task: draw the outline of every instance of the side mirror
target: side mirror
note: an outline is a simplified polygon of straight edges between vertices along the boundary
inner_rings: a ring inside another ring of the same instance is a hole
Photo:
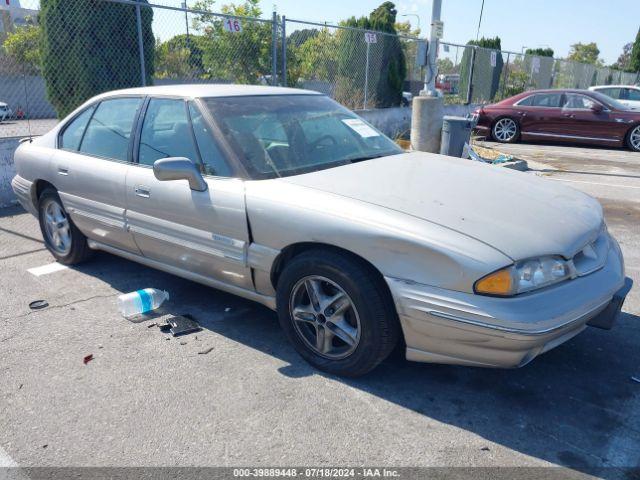
[[[153,165],[153,171],[156,178],[161,181],[183,180],[187,180],[191,189],[197,191],[206,191],[208,187],[206,182],[197,168],[190,160],[184,157],[170,157],[155,161]]]
[[[597,103],[594,103],[591,108],[592,111],[596,113],[599,113],[603,111],[604,109],[604,108],[601,104]]]

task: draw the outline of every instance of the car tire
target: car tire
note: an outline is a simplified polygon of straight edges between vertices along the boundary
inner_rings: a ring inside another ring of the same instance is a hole
[[[301,356],[315,368],[338,376],[354,377],[366,374],[383,361],[393,350],[400,336],[400,327],[395,307],[387,287],[380,275],[370,266],[358,258],[326,249],[303,252],[287,263],[277,282],[277,310],[280,323],[287,337]],[[311,302],[309,288],[315,292],[317,302]]]
[[[502,143],[513,143],[517,142],[520,136],[520,127],[517,121],[509,117],[503,117],[496,120],[492,126],[491,131],[491,136],[494,141]]]
[[[636,152],[640,152],[640,125],[637,125],[630,130],[627,135],[626,142],[629,149]]]
[[[59,263],[69,265],[81,263],[90,257],[93,252],[88,246],[87,239],[74,224],[64,207],[56,190],[52,188],[47,188],[40,194],[38,202],[38,215],[41,232],[46,247]]]

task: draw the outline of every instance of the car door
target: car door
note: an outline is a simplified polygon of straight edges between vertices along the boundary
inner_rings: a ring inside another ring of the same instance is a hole
[[[580,93],[567,93],[562,110],[564,129],[566,137],[591,142],[599,142],[612,145],[622,142],[627,129],[626,124],[616,113],[603,104],[591,97]]]
[[[253,289],[251,275],[246,260],[249,235],[246,215],[243,180],[232,177],[232,170],[218,148],[197,108],[180,98],[158,97],[148,99],[140,124],[135,147],[137,162],[129,168],[126,179],[127,221],[136,242],[144,256],[164,264],[247,289]],[[156,160],[169,157],[185,157],[197,164],[202,172],[208,187],[207,191],[193,191],[186,180],[160,181],[154,177],[153,164]],[[194,119],[195,131],[192,127],[191,115]]]
[[[62,130],[58,140],[58,148],[52,158],[54,182],[64,206],[79,229],[90,239],[130,252],[139,253],[131,233],[127,231],[125,219],[125,185],[126,173],[131,157],[131,141],[133,128],[144,98],[138,96],[110,98],[90,106],[76,115]]]
[[[517,103],[514,107],[520,123],[521,132],[524,136],[531,135],[532,138],[536,138],[555,135],[559,133],[560,129],[560,114],[562,99],[562,92],[541,92],[528,97]]]

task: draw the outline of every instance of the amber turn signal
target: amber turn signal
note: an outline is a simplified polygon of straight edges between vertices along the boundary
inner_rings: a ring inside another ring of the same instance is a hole
[[[480,294],[495,295],[500,295],[504,296],[513,294],[513,277],[510,267],[495,272],[484,277],[476,282],[474,288],[475,292]]]

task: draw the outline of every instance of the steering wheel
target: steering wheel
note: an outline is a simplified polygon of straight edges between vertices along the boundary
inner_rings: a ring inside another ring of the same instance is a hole
[[[331,144],[325,146],[333,146],[337,145],[337,143],[336,139],[332,136],[328,134],[322,136],[313,142],[311,142],[308,146],[309,150],[313,150],[320,146],[321,142],[325,140],[330,140]]]

